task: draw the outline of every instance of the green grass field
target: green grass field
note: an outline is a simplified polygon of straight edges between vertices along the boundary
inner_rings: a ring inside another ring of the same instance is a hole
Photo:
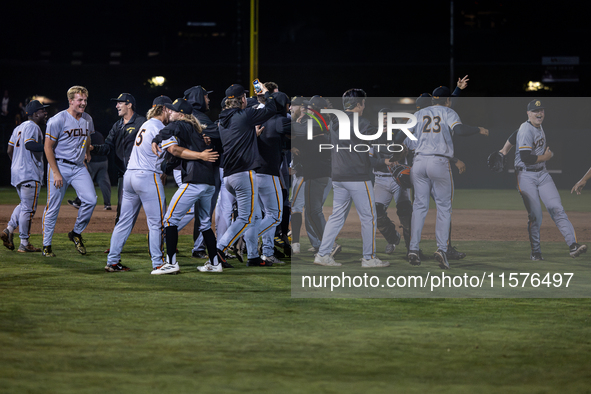
[[[133,270],[126,273],[104,273],[106,257],[102,252],[111,234],[85,234],[88,255],[79,256],[65,234],[56,234],[53,243],[56,259],[0,249],[0,393],[413,393],[438,392],[463,393],[591,393],[591,300],[587,298],[495,298],[491,299],[465,298],[387,298],[341,299],[291,298],[291,265],[268,268],[248,268],[241,264],[220,274],[201,274],[194,268],[204,260],[192,259],[186,251],[180,255],[181,275],[152,277],[145,235],[131,235],[121,259]],[[511,260],[497,253],[499,246],[523,250],[527,244],[491,242],[458,242],[458,248],[473,256],[456,264],[466,270],[489,262],[497,268],[524,267],[533,263],[522,256]],[[572,261],[581,269],[590,263],[591,252],[574,261],[566,256],[563,243],[544,243],[547,269],[555,269],[557,263],[569,268]],[[513,209],[495,205],[502,196],[508,198],[516,191],[457,191],[454,205],[471,193],[480,196],[472,209]],[[390,258],[392,273],[409,269],[399,252]],[[181,236],[179,249],[186,250],[191,242],[190,236]],[[34,245],[41,245],[41,235],[32,235]],[[420,267],[437,271],[434,261]],[[590,207],[589,193],[579,196]],[[586,211],[585,207],[574,209],[563,200],[566,209]],[[6,192],[0,192],[3,203],[7,203]]]

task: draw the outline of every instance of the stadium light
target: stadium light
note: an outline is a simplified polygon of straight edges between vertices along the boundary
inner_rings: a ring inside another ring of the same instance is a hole
[[[543,90],[551,90],[551,88],[538,81],[529,81],[525,87],[525,91],[532,92]]]
[[[166,78],[162,76],[154,76],[148,80],[148,83],[152,86],[164,86],[162,85],[166,82]]]

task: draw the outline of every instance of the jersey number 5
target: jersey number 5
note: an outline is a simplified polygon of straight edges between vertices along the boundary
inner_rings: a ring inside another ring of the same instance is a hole
[[[424,115],[423,118],[424,125],[422,131],[422,133],[430,133],[432,130],[434,133],[438,133],[442,130],[441,129],[440,125],[441,119],[438,115],[432,118],[430,116]],[[431,123],[433,123],[433,127],[431,130]]]
[[[144,134],[146,130],[144,129],[142,129],[137,135],[135,144],[136,146],[140,146],[143,140],[143,134]]]

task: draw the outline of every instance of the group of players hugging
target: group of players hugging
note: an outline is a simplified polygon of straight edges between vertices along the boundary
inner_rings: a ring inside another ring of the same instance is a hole
[[[361,221],[362,250],[361,267],[388,267],[390,263],[377,258],[376,229],[386,238],[385,254],[393,254],[402,238],[406,245],[406,259],[414,266],[429,258],[419,246],[431,197],[437,206],[435,259],[443,270],[450,268],[449,261],[466,257],[450,244],[453,188],[452,164],[462,173],[466,165],[455,157],[452,136],[488,135],[488,129],[464,125],[452,107],[453,99],[468,85],[468,77],[460,78],[453,93],[446,87],[438,87],[430,94],[424,93],[416,99],[415,121],[395,130],[388,139],[389,107],[378,111],[385,117],[380,128],[363,117],[367,95],[362,89],[348,89],[342,96],[342,111],[333,111],[333,103],[320,96],[290,98],[274,83],[256,84],[257,96],[248,98],[244,87],[235,83],[226,89],[219,118],[214,122],[208,116],[211,92],[199,85],[186,90],[183,98],[156,97],[145,118],[136,112],[134,96],[126,92],[113,99],[121,119],[113,126],[104,144],[92,145],[90,135],[95,132],[92,117],[86,113],[89,91],[83,86],[72,86],[67,93],[69,107],[47,120],[47,106],[35,99],[26,105],[28,120],[14,128],[7,151],[12,161],[10,179],[21,200],[0,236],[6,248],[14,250],[13,233],[18,228],[20,243],[18,253],[40,252],[43,256],[54,257],[52,238],[65,191],[72,184],[79,202],[76,222],[68,237],[80,254],[87,254],[81,235],[88,225],[98,200],[87,166],[92,152],[106,154],[113,150],[125,167],[120,181],[117,214],[105,268],[106,272],[123,272],[131,270],[121,262],[121,253],[143,206],[147,218],[149,251],[154,275],[179,273],[177,257],[178,232],[194,218],[196,226],[192,256],[207,259],[204,265],[196,267],[201,272],[222,272],[224,268],[234,268],[227,260],[237,258],[242,264],[247,253],[247,267],[268,267],[284,263],[280,258],[301,253],[300,235],[304,222],[316,266],[342,266],[334,257],[343,249],[336,241],[353,203]],[[563,209],[555,186],[544,164],[554,156],[547,146],[542,124],[545,114],[540,99],[527,103],[527,119],[494,157],[502,162],[512,147],[516,145],[515,164],[519,189],[528,213],[528,228],[532,260],[543,260],[540,247],[541,199],[566,240],[571,258],[586,252],[587,246],[578,244],[573,227]],[[43,246],[37,249],[29,241],[32,219],[36,211],[39,191],[45,180],[47,185],[47,202],[42,219]],[[167,204],[164,189],[164,179],[172,174],[179,188]],[[386,212],[394,199],[402,236]],[[331,189],[333,193],[332,214],[326,219],[322,209]],[[579,193],[591,175],[591,168],[572,190]],[[371,135],[374,139],[369,149],[354,148],[366,144]],[[389,144],[400,150],[378,149]],[[351,137],[346,140],[338,139],[344,132]],[[48,164],[46,179],[43,154]],[[211,224],[215,214],[215,233]]]

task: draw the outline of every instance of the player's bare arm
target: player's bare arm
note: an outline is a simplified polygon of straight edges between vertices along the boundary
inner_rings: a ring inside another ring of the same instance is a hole
[[[483,127],[479,127],[479,134],[486,136],[489,136],[489,130]]]
[[[57,164],[54,152],[54,147],[56,143],[55,141],[51,140],[51,138],[45,138],[44,147],[44,152],[51,170],[53,172],[54,184],[57,188],[61,188],[63,185],[63,179],[58,167]]]
[[[514,145],[512,144],[507,140],[505,143],[505,144],[501,150],[499,152],[506,156],[510,152]]]
[[[541,155],[537,156],[537,159],[536,164],[550,160],[553,156],[553,153],[548,146],[546,149],[543,155]]]
[[[12,159],[14,151],[14,147],[11,145],[9,145],[7,149],[7,153],[11,161],[12,161]]]
[[[198,152],[190,150],[186,148],[181,147],[177,145],[173,145],[170,147],[166,148],[168,152],[177,157],[187,160],[201,160],[211,162],[215,162],[219,156],[219,153],[211,149],[207,149],[202,152]]]
[[[90,162],[91,160],[91,156],[90,152],[91,152],[90,135],[87,138],[85,145],[86,144],[85,162]]]
[[[583,177],[583,178],[576,183],[571,190],[571,194],[576,191],[576,194],[580,195],[582,190],[585,186],[588,180],[591,179],[591,167],[587,172]]]

